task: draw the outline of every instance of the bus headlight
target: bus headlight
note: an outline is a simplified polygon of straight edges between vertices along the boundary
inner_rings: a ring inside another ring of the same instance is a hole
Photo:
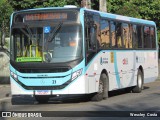
[[[82,69],[80,69],[78,70],[73,73],[72,74],[72,81],[82,74]]]
[[[11,71],[10,73],[12,78],[17,81],[18,79],[17,73],[16,75],[15,73]]]

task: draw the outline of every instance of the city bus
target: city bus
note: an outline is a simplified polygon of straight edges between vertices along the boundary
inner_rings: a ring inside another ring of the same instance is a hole
[[[58,7],[50,7],[48,8],[43,8],[24,10],[15,12],[11,15],[10,34],[11,38],[10,39],[11,46],[10,47],[10,76],[12,99],[13,99],[17,96],[26,96],[28,95],[33,97],[40,103],[48,102],[51,97],[58,97],[65,96],[74,98],[76,96],[84,96],[94,101],[100,101],[108,98],[108,92],[121,89],[126,89],[138,94],[142,91],[144,83],[154,82],[158,76],[158,47],[155,22],[147,20],[140,19],[108,13],[98,11],[84,8]]]

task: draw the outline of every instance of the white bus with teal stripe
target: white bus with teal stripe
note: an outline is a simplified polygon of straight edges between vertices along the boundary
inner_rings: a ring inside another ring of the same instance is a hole
[[[11,17],[11,50],[10,66],[11,76],[10,76],[12,96],[12,101],[14,101],[15,96],[34,96],[39,103],[46,103],[51,97],[60,96],[66,96],[74,98],[75,97],[84,95],[89,99],[96,101],[108,98],[108,92],[111,91],[125,88],[133,92],[141,92],[143,88],[143,84],[154,81],[158,76],[158,51],[156,31],[156,26],[154,22],[146,20],[134,18],[96,11],[83,8],[76,8],[56,7],[54,8],[46,8],[25,10],[13,13]]]

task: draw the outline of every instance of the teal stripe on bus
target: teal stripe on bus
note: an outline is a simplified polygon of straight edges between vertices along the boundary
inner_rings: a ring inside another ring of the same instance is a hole
[[[114,66],[116,77],[116,79],[117,83],[119,89],[120,87],[120,78],[118,69],[117,58],[116,51],[114,51]]]

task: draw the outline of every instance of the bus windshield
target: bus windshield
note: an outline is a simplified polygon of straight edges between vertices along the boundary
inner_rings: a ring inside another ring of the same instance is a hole
[[[82,40],[81,36],[82,36],[81,28],[80,24],[73,22],[66,23],[64,22],[57,22],[56,24],[36,25],[24,24],[20,27],[16,27],[12,29],[12,35],[13,49],[11,55],[14,55],[13,60],[17,62],[45,62],[49,63],[66,62],[74,60],[80,58],[82,55]]]

